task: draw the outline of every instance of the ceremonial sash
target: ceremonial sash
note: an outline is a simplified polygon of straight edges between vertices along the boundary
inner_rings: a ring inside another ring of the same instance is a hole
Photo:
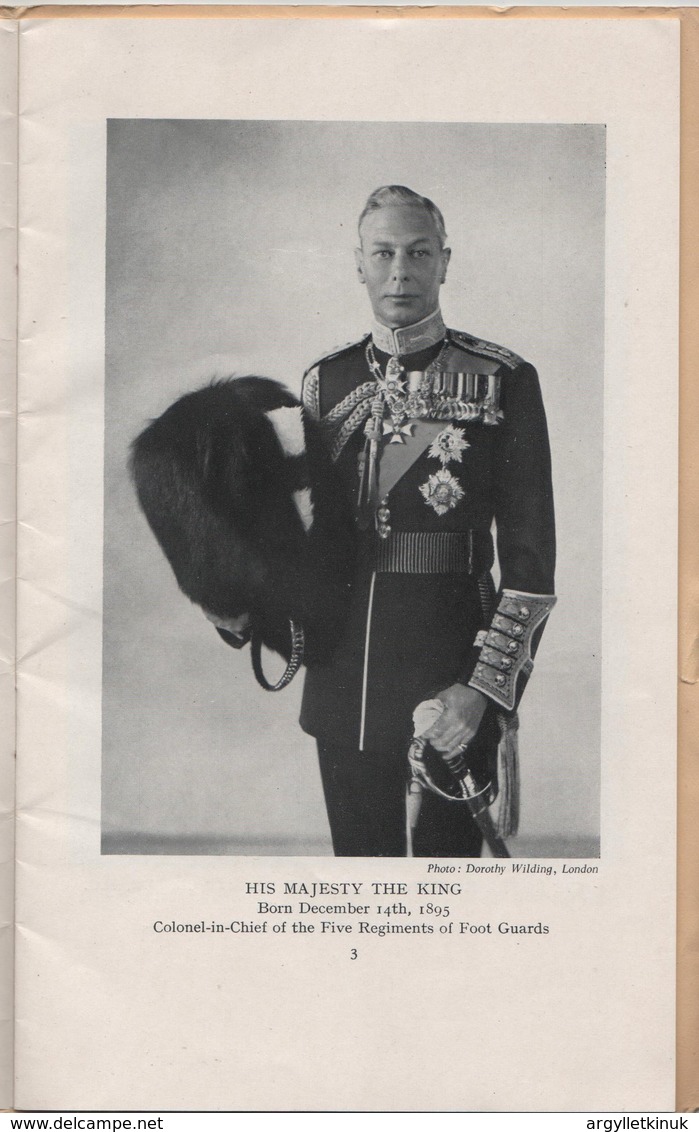
[[[379,499],[385,498],[396,484],[419,458],[444,427],[443,421],[417,420],[412,422],[413,434],[405,437],[403,443],[386,443],[382,451],[379,468]]]

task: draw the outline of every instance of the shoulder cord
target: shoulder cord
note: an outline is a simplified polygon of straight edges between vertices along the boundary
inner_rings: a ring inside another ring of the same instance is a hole
[[[377,385],[376,381],[368,381],[352,390],[345,398],[334,406],[322,420],[328,426],[338,423],[346,418],[348,414],[367,398],[371,399],[375,395]]]
[[[377,389],[377,383],[372,381],[364,383],[352,391],[321,420],[321,425],[331,438],[331,458],[336,461],[355,430],[371,415],[372,405]]]
[[[348,441],[354,433],[372,414],[374,399],[372,395],[358,405],[342,423],[331,444],[331,457],[334,462],[338,459]]]

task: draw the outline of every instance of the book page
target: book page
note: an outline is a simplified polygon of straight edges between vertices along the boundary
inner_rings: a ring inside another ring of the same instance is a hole
[[[678,85],[678,21],[319,20],[314,19],[27,20],[21,30],[22,308],[30,332],[20,345],[20,736],[18,852],[18,1106],[33,1108],[670,1108],[674,1084],[674,826]],[[522,821],[506,862],[483,858],[334,857],[313,740],[298,728],[301,677],[277,697],[256,688],[246,654],[229,651],[183,595],[140,514],[128,473],[129,446],[139,431],[178,397],[216,378],[249,373],[276,378],[298,395],[303,370],[338,343],[361,339],[372,319],[354,268],[357,217],[369,192],[383,184],[410,184],[435,200],[445,215],[452,257],[441,303],[447,325],[506,347],[537,365],[549,420],[557,511],[558,600],[521,707]],[[496,1073],[502,1033],[526,1020],[540,1040],[514,1048],[517,1070],[505,1081]],[[480,1050],[455,1078],[443,1051],[467,1044],[476,1015]],[[417,1011],[424,1074],[414,1074],[411,1057]],[[638,72],[663,78],[639,87]]]
[[[0,1108],[12,1104],[13,990],[14,822],[15,687],[14,672],[15,650],[15,450],[17,283],[17,56],[18,46],[18,25],[8,21],[0,24],[0,463],[2,470],[0,477],[0,718],[3,722],[0,740]]]

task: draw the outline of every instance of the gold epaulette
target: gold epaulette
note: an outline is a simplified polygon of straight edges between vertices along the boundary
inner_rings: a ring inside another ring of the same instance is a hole
[[[369,335],[365,335],[363,338],[345,344],[321,355],[307,368],[303,376],[301,401],[307,414],[317,422],[320,418],[320,372],[319,368],[322,363],[337,358],[349,350],[365,343]]]
[[[513,370],[524,363],[524,359],[508,349],[493,343],[480,339],[461,331],[449,329],[448,334],[451,341],[465,349],[469,352],[503,364]]]
[[[371,335],[367,334],[357,340],[351,341],[324,353],[315,359],[307,368],[305,373],[308,373],[322,363],[329,361],[341,355],[347,351],[353,348],[364,344]]]

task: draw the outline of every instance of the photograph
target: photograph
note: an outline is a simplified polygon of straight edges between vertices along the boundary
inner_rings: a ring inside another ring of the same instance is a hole
[[[594,857],[599,855],[603,440],[605,127],[599,124],[522,124],[111,119],[107,125],[106,318],[102,851],[108,854],[220,854],[363,857]]]

